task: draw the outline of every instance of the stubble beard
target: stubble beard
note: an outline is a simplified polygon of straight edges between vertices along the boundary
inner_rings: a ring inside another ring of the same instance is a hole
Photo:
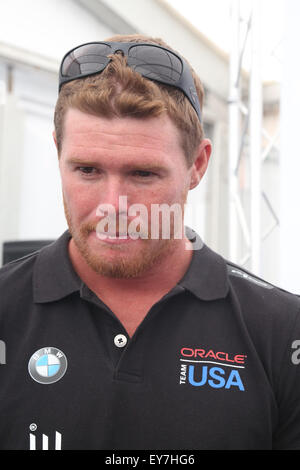
[[[73,224],[72,217],[63,195],[64,211],[70,233],[79,252],[90,268],[96,273],[110,278],[127,279],[135,278],[140,276],[155,266],[159,266],[164,260],[175,252],[181,240],[175,240],[171,234],[170,239],[161,239],[155,240],[155,244],[150,238],[138,240],[139,248],[135,254],[128,256],[126,252],[126,245],[111,245],[107,248],[102,246],[97,255],[90,247],[88,241],[89,235],[97,229],[93,224],[83,224],[78,228]],[[100,253],[101,250],[110,250],[114,251],[113,259],[109,259],[109,256]],[[171,221],[171,228],[170,233],[173,234],[174,230],[174,225]],[[186,200],[186,196],[184,196],[182,206],[183,207]],[[114,255],[118,252],[118,256]]]

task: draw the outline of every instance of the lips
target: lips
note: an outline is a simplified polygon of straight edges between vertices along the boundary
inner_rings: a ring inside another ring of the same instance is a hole
[[[102,232],[95,232],[97,231],[93,232],[93,236],[99,240],[97,241],[107,244],[124,244],[132,242],[136,240],[136,238],[132,237],[130,237],[130,235],[119,234],[118,232],[114,233]]]
[[[121,236],[118,232],[114,234],[113,233],[109,233],[106,232],[102,233],[98,233],[96,234],[100,237],[99,238],[119,239],[125,239],[130,237],[130,235],[128,234],[121,234]]]

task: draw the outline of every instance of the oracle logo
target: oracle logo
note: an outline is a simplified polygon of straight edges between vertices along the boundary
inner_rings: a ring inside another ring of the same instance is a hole
[[[222,361],[230,363],[240,364],[244,364],[245,362],[246,355],[240,354],[233,355],[226,352],[219,351],[215,352],[211,349],[207,350],[198,348],[191,348],[183,347],[181,350],[181,356],[188,358],[195,358],[210,359]]]

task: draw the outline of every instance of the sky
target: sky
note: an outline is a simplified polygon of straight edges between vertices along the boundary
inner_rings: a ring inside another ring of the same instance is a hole
[[[230,15],[232,2],[237,0],[167,0],[168,3],[220,48],[226,52],[230,52],[231,26],[232,24]],[[284,0],[260,0],[261,16],[261,36],[262,72],[263,80],[267,81],[272,80],[280,81],[282,69],[282,42],[284,35]],[[242,39],[246,30],[246,23],[249,18],[249,14],[254,4],[254,0],[240,0],[241,15],[243,20],[241,24]],[[250,56],[250,42],[248,39],[243,67],[249,70]]]

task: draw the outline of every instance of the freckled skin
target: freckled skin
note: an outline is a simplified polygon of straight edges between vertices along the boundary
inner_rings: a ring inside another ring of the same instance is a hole
[[[191,168],[187,168],[183,151],[179,143],[179,134],[175,126],[167,116],[146,119],[126,118],[107,119],[87,114],[75,109],[69,109],[66,114],[64,126],[64,136],[59,163],[65,213],[72,238],[69,245],[69,253],[74,266],[81,277],[95,286],[100,283],[127,289],[137,289],[141,282],[144,290],[149,285],[152,289],[165,283],[172,284],[181,278],[191,260],[192,252],[185,249],[187,241],[184,237],[179,240],[145,239],[131,240],[127,243],[110,244],[100,240],[92,234],[101,218],[96,215],[98,204],[112,204],[118,218],[119,209],[119,196],[127,196],[127,207],[133,204],[143,204],[151,215],[151,204],[181,204],[183,211],[189,189],[196,187],[206,170],[211,150],[210,142],[206,139],[201,142],[195,163]],[[70,165],[68,161],[73,158],[80,159],[80,163]],[[83,166],[90,168],[81,172]]]

